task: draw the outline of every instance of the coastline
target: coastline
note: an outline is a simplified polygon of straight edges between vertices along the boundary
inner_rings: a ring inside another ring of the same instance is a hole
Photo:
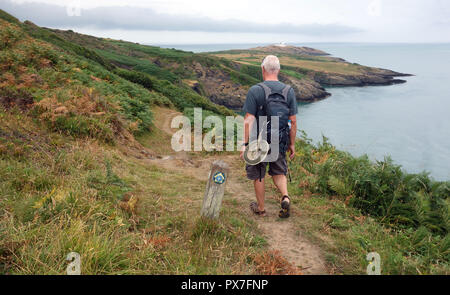
[[[388,69],[365,66],[357,63],[352,63],[342,58],[334,56],[325,51],[307,47],[297,46],[282,44],[275,44],[245,49],[235,49],[207,52],[206,55],[218,57],[234,63],[234,67],[239,70],[251,75],[257,79],[262,79],[253,73],[258,72],[261,59],[268,54],[273,54],[279,56],[281,65],[280,81],[290,84],[294,88],[298,102],[313,102],[325,99],[332,95],[326,91],[325,87],[334,86],[356,87],[367,86],[388,86],[408,82],[398,77],[405,77],[412,76],[411,74],[398,72]],[[221,94],[215,94],[214,98],[215,102],[221,103],[233,109],[239,109],[243,104],[243,98],[240,102],[229,95],[225,98],[217,100],[217,97]],[[233,100],[232,104],[226,103]]]

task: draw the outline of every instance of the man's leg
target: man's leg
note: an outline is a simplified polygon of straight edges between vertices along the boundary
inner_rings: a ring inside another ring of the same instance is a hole
[[[288,218],[290,215],[290,200],[288,196],[287,183],[287,179],[286,175],[280,174],[276,175],[272,175],[273,179],[274,182],[280,192],[282,196],[281,203],[281,209],[279,213],[279,217],[282,218]]]
[[[265,209],[265,184],[264,179],[266,172],[267,163],[260,163],[260,164],[252,166],[247,164],[246,166],[246,170],[248,179],[252,180],[254,184],[254,188],[258,206],[258,211],[263,212]]]
[[[264,211],[265,209],[265,185],[264,178],[262,178],[261,181],[259,180],[260,179],[254,180],[254,185],[255,193],[258,205],[258,210],[260,211]]]
[[[272,176],[274,183],[280,192],[282,196],[288,196],[287,182],[287,178],[286,175],[288,171],[287,163],[285,154],[280,154],[278,159],[274,162],[271,162],[269,166],[269,174]],[[289,199],[285,199],[285,201],[289,202]]]
[[[282,196],[284,196],[288,195],[287,184],[287,179],[286,175],[274,175],[272,176],[274,183],[280,192]]]

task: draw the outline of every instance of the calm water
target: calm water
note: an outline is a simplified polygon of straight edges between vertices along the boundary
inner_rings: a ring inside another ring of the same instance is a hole
[[[365,65],[385,68],[416,75],[412,77],[406,77],[407,83],[393,86],[345,87],[326,89],[333,95],[329,98],[315,103],[300,105],[298,118],[300,129],[305,130],[309,137],[316,141],[321,140],[322,134],[328,137],[332,143],[340,149],[348,151],[354,155],[368,154],[372,159],[383,159],[384,156],[389,155],[408,172],[429,171],[434,178],[440,180],[450,180],[450,44],[395,44],[328,44],[324,43],[314,44],[309,43],[308,46],[323,50],[333,55]],[[203,45],[167,46],[198,52],[254,47],[259,44],[250,44],[246,45]]]

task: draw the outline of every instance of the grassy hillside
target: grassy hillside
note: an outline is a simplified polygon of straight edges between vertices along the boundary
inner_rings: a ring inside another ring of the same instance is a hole
[[[246,69],[242,69],[235,64],[223,59],[212,56],[173,49],[167,49],[151,46],[142,45],[130,42],[91,37],[69,31],[52,30],[52,33],[63,39],[87,48],[100,56],[104,60],[124,71],[130,71],[139,75],[148,74],[153,83],[152,89],[162,93],[171,99],[176,107],[182,111],[187,107],[198,106],[222,115],[234,115],[229,109],[216,105],[202,95],[194,91],[186,80],[198,83],[200,88],[204,88],[200,77],[206,73],[200,73],[196,65],[200,65],[202,69],[217,71],[224,75],[225,82],[233,82],[245,88],[260,81],[249,75]],[[218,88],[220,84],[213,86]]]
[[[49,44],[27,36],[20,27],[0,20],[2,25],[1,34],[1,53],[0,60],[2,69],[1,88],[2,104],[6,106],[17,104],[23,109],[29,109],[33,104],[32,112],[34,117],[54,131],[58,131],[76,137],[87,137],[97,138],[107,142],[114,142],[114,134],[127,130],[135,134],[148,130],[151,125],[151,104],[171,105],[170,99],[154,91],[149,91],[114,74],[98,64],[77,55],[69,54],[59,51]]]
[[[309,88],[314,88],[319,90],[323,90],[314,82],[319,83],[323,86],[354,86],[377,85],[390,85],[407,82],[405,80],[395,79],[393,77],[405,76],[409,76],[409,74],[398,73],[390,70],[370,67],[348,62],[340,58],[327,56],[322,52],[314,52],[314,49],[302,47],[269,45],[245,50],[233,50],[214,52],[208,54],[237,63],[244,66],[259,66],[264,57],[269,54],[274,54],[279,57],[282,69],[280,77],[286,76],[289,83],[293,85],[298,94],[305,90],[305,86],[309,84]],[[299,100],[312,101],[329,96],[320,91],[310,95],[300,94]]]
[[[0,23],[0,273],[29,274],[65,274],[65,256],[72,250],[82,254],[83,274],[228,273],[257,273],[259,257],[266,252],[265,241],[258,233],[251,221],[242,216],[231,203],[224,208],[222,220],[216,223],[208,223],[197,217],[200,207],[205,183],[191,178],[187,183],[184,174],[171,172],[157,167],[145,160],[153,153],[136,141],[135,136],[151,138],[155,146],[146,146],[152,150],[164,149],[170,142],[154,125],[152,108],[157,105],[166,107],[203,105],[225,114],[232,113],[179,86],[149,75],[136,82],[132,71],[118,70],[90,50],[54,36],[43,29],[17,22],[3,12]],[[192,101],[183,101],[175,95],[182,95]],[[175,96],[169,98],[160,92]]]
[[[161,66],[155,64],[154,59],[162,56],[166,58],[175,59],[182,57],[186,55],[170,49],[151,50],[152,47],[142,46],[135,49],[138,45],[132,43],[102,39],[75,33],[71,31],[53,31],[36,26],[29,22],[25,22],[23,26],[26,31],[32,36],[55,45],[68,52],[87,59],[91,62],[99,63],[105,69],[113,72],[135,83],[140,84],[146,88],[158,92],[169,99],[179,110],[183,111],[185,107],[189,107],[198,106],[216,113],[219,115],[231,115],[234,113],[221,106],[215,104],[205,97],[198,94],[189,87],[181,82],[183,76],[168,70]]]
[[[2,140],[0,144],[0,274],[65,274],[65,257],[69,252],[76,251],[82,255],[82,270],[84,274],[197,274],[257,273],[258,266],[257,259],[266,252],[266,244],[251,221],[241,214],[239,208],[227,200],[218,223],[208,223],[199,218],[199,214],[205,183],[192,178],[186,181],[186,174],[166,171],[132,155],[134,150],[127,148],[118,149],[94,140],[84,139],[73,140],[64,135],[43,129],[27,115],[17,111],[5,111],[1,109],[0,116]],[[151,137],[153,143],[168,144],[156,131]]]
[[[296,223],[327,250],[327,260],[331,269],[338,273],[362,273],[366,264],[365,255],[373,250],[381,254],[383,274],[448,274],[450,270],[450,237],[449,232],[450,182],[438,182],[431,179],[428,174],[409,174],[404,172],[388,158],[383,161],[373,163],[365,156],[355,158],[348,153],[337,150],[324,139],[322,143],[315,145],[305,135],[297,143],[298,157],[291,165],[292,182],[289,186],[290,193],[300,197],[294,200],[295,205],[299,207],[302,216],[307,218],[299,218]]]
[[[212,102],[205,93],[218,85],[233,95],[260,80],[259,56],[253,55],[230,59],[83,35],[72,32],[44,29],[27,22],[22,23],[0,9],[0,274],[65,274],[65,257],[71,250],[82,254],[83,274],[214,274],[253,273],[274,274],[298,273],[296,268],[269,247],[254,218],[248,215],[248,203],[239,202],[227,191],[220,219],[214,223],[198,218],[205,184],[194,172],[203,161],[215,159],[204,153],[191,153],[188,160],[175,163],[177,169],[170,169],[151,160],[174,155],[168,148],[171,137],[164,130],[170,114],[183,112],[191,118],[193,106],[207,109],[204,115],[234,115],[233,111]],[[382,255],[382,273],[387,274],[450,274],[449,204],[450,182],[435,182],[426,174],[407,174],[389,160],[373,163],[366,156],[357,158],[337,150],[326,141],[316,146],[305,136],[297,142],[298,157],[290,164],[292,180],[289,186],[294,208],[291,221],[296,229],[322,248],[329,273],[346,274],[364,274],[366,265],[365,256],[371,250]],[[283,73],[299,80],[305,79],[309,73],[308,65],[334,72],[336,60],[321,56],[296,59],[302,66],[283,67]],[[244,183],[242,162],[232,160],[235,180]],[[358,65],[348,65],[352,72]],[[215,152],[214,157],[225,156]]]
[[[368,68],[353,64],[341,62],[329,57],[285,54],[278,54],[282,66],[304,69],[306,71],[311,70],[309,71],[329,72],[343,74],[355,74],[362,73],[362,70]],[[267,54],[266,52],[238,51],[232,50],[234,51],[228,51],[212,53],[216,56],[245,64],[260,65],[262,60]]]

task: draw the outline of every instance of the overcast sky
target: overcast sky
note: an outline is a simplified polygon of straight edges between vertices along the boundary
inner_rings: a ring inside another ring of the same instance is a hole
[[[122,1],[112,0],[0,0],[0,7],[22,20],[29,20],[41,26],[73,30],[88,34],[149,44],[194,44],[217,43],[267,43],[282,42],[293,43],[316,42],[450,42],[450,1],[446,0],[297,0],[258,1],[230,0],[223,1],[209,0],[158,0],[154,1],[134,0]]]

